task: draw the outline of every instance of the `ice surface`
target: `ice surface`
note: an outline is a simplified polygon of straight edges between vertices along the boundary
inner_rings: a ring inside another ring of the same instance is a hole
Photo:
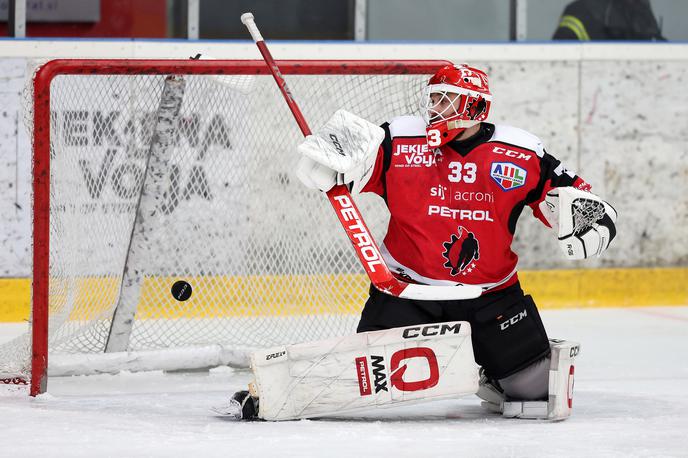
[[[25,395],[26,389],[0,385],[0,456],[43,457],[274,457],[443,457],[688,457],[688,307],[653,307],[649,308],[559,310],[542,312],[550,336],[580,341],[583,349],[577,360],[573,417],[563,422],[511,420],[483,412],[476,397],[393,409],[381,409],[343,419],[309,420],[278,423],[256,422],[251,423],[231,422],[212,416],[208,407],[222,403],[230,393],[245,386],[251,375],[223,367],[204,374],[127,373],[123,374],[49,379],[49,393],[32,400]],[[0,325],[0,341],[17,332],[17,325]]]

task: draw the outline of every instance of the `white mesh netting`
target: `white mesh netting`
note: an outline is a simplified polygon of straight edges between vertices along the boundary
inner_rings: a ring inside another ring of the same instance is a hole
[[[105,351],[115,307],[131,311],[134,325],[118,333],[126,334],[126,347],[112,349],[134,351],[213,344],[245,349],[320,338],[353,332],[367,294],[368,282],[328,202],[323,194],[306,189],[293,175],[300,133],[271,76],[185,76],[175,96],[182,105],[171,137],[164,140],[154,133],[165,77],[146,75],[126,76],[64,75],[56,77],[51,84],[50,254],[50,352],[55,353],[97,353]],[[398,115],[417,112],[418,98],[428,75],[284,75],[310,126],[319,125],[341,107],[378,124]],[[31,348],[28,335],[0,347],[0,374],[26,374]],[[375,196],[359,196],[356,200],[378,241],[384,230],[387,216],[382,200]],[[180,278],[193,287],[193,295],[184,302],[174,300],[169,289]]]
[[[573,214],[573,235],[579,235],[586,231],[607,214],[603,203],[595,200],[578,198],[572,202]]]

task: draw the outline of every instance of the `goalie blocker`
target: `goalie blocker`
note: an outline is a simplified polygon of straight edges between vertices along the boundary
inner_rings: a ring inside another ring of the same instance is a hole
[[[287,346],[274,347],[252,353],[251,364],[255,377],[251,395],[258,398],[259,404],[244,391],[236,394],[222,413],[240,419],[257,409],[257,418],[268,420],[290,420],[346,413],[377,407],[387,407],[444,398],[455,398],[476,393],[480,376],[473,355],[470,326],[468,322],[445,322],[361,333],[349,336]]]

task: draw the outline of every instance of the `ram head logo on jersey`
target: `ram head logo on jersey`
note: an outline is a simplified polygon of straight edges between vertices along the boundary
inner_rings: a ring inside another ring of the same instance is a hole
[[[458,234],[452,234],[450,241],[442,243],[445,249],[443,256],[446,260],[444,267],[449,268],[452,276],[462,273],[465,275],[473,271],[476,267],[474,261],[479,259],[479,244],[477,239],[473,233],[466,230],[460,225],[458,228]]]

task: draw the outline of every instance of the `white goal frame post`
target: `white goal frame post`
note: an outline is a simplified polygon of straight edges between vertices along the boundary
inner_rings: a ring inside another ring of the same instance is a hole
[[[51,154],[60,154],[51,150],[51,84],[57,76],[73,75],[217,75],[270,75],[270,70],[263,60],[142,60],[58,59],[46,63],[35,74],[33,81],[33,112],[31,120],[33,124],[33,275],[32,292],[30,394],[34,396],[45,391],[47,386],[50,304],[50,254],[51,235],[50,231],[51,205]],[[293,60],[289,61],[276,61],[283,75],[398,75],[431,75],[440,67],[451,63],[446,61],[394,61],[318,60],[312,61]]]

